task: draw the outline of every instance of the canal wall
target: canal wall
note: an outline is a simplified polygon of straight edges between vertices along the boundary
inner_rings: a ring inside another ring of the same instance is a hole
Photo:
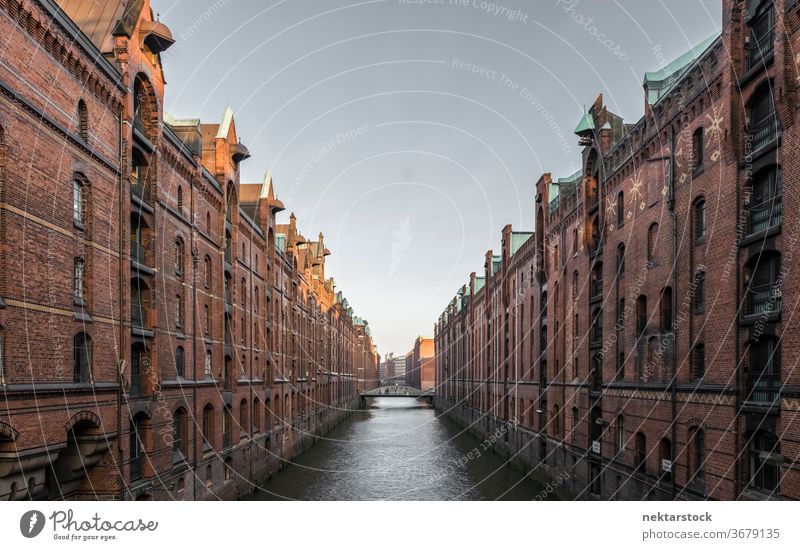
[[[545,487],[543,494],[531,495],[531,500],[542,500],[556,498],[564,500],[673,500],[671,483],[654,484],[645,478],[637,476],[626,467],[613,461],[605,461],[567,442],[552,439],[543,434],[519,426],[475,408],[437,396],[433,403],[438,412],[458,425],[504,460],[513,468],[530,477]]]
[[[225,483],[222,493],[212,494],[209,490],[205,496],[197,496],[197,500],[237,500],[264,486],[273,476],[279,475],[286,463],[290,462],[311,448],[321,438],[350,417],[359,407],[359,396],[357,395],[339,407],[328,407],[315,413],[305,415],[291,424],[276,426],[268,432],[249,439],[243,440],[223,455]]]

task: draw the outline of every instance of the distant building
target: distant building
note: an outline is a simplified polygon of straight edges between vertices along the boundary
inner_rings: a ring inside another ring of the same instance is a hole
[[[385,382],[392,382],[405,383],[406,361],[405,356],[392,353],[387,353],[385,361],[381,365],[381,379]]]
[[[420,336],[415,340],[413,349],[406,355],[406,364],[405,381],[406,385],[424,390],[428,390],[434,388],[435,384],[435,360],[434,339]]]

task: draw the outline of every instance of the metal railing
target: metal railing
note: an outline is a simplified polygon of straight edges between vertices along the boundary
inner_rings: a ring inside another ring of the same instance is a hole
[[[774,28],[769,30],[766,34],[757,39],[753,40],[751,44],[747,46],[747,70],[750,70],[758,66],[763,64],[765,59],[774,51],[775,32],[774,34]]]
[[[780,284],[775,282],[754,286],[750,286],[747,290],[747,307],[746,311],[748,316],[756,316],[767,315],[781,311],[782,301],[782,296]]]
[[[749,393],[746,400],[748,401],[762,403],[771,403],[775,401],[779,394],[781,386],[780,376],[773,373],[764,372],[750,375],[748,382]]]
[[[146,314],[145,307],[141,305],[137,305],[134,303],[131,307],[131,321],[133,326],[139,328],[144,328],[146,319]]]
[[[780,196],[776,196],[761,203],[750,207],[749,210],[749,228],[750,234],[755,234],[782,223],[782,202]]]
[[[748,132],[750,139],[752,151],[757,151],[777,138],[778,132],[778,118],[773,114],[761,120],[751,124]]]
[[[131,240],[131,260],[141,265],[146,265],[146,250],[145,246],[141,243],[135,240]]]
[[[601,278],[591,281],[590,288],[590,294],[589,299],[592,300],[602,297],[603,291],[603,280],[604,279]]]

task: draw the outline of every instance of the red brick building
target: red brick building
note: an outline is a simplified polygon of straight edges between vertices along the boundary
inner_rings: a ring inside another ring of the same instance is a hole
[[[424,391],[431,389],[435,386],[435,357],[434,342],[433,338],[428,338],[420,336],[415,340],[413,349],[406,356],[406,361],[405,384],[410,387],[418,388]]]
[[[6,45],[0,66],[0,397],[0,499],[176,499],[237,498],[357,407],[360,372],[377,371],[377,357],[367,329],[323,276],[326,251],[321,239],[305,248],[287,234],[282,248],[274,216],[284,207],[275,196],[270,176],[255,185],[239,181],[240,164],[251,156],[237,134],[233,113],[229,108],[218,123],[173,119],[163,111],[165,84],[160,54],[174,43],[169,28],[154,19],[149,0],[90,2],[0,0],[0,32]]]
[[[504,231],[502,255],[487,254],[485,273],[461,288],[436,325],[437,392],[440,405],[478,433],[492,431],[497,424],[512,426],[498,448],[511,459],[547,478],[569,472],[568,492],[581,498],[658,499],[800,499],[800,421],[800,374],[792,365],[798,329],[791,313],[800,297],[794,255],[797,208],[791,207],[799,175],[792,159],[799,133],[794,124],[799,74],[794,54],[800,44],[800,4],[792,0],[735,2],[723,0],[723,30],[659,71],[644,76],[644,117],[631,125],[609,111],[600,96],[576,128],[583,150],[583,171],[563,180],[544,174],[536,184],[535,234],[515,251],[513,231]]]

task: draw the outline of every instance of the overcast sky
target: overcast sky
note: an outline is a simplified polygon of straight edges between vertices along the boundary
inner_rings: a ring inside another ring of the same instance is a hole
[[[227,104],[234,108],[238,133],[254,156],[243,164],[243,182],[257,182],[271,168],[277,193],[290,211],[296,213],[301,231],[310,238],[322,232],[332,253],[327,268],[356,311],[369,322],[381,354],[408,352],[417,334],[432,335],[435,320],[472,271],[481,272],[485,250],[499,248],[501,228],[510,222],[516,230],[533,230],[534,183],[544,171],[564,178],[580,168],[580,151],[573,131],[585,107],[602,92],[609,108],[633,123],[643,115],[643,72],[656,70],[720,29],[721,0],[492,0],[221,0],[151,0],[178,41],[164,56],[167,85],[166,109],[176,117],[199,117],[205,122],[219,121]]]

